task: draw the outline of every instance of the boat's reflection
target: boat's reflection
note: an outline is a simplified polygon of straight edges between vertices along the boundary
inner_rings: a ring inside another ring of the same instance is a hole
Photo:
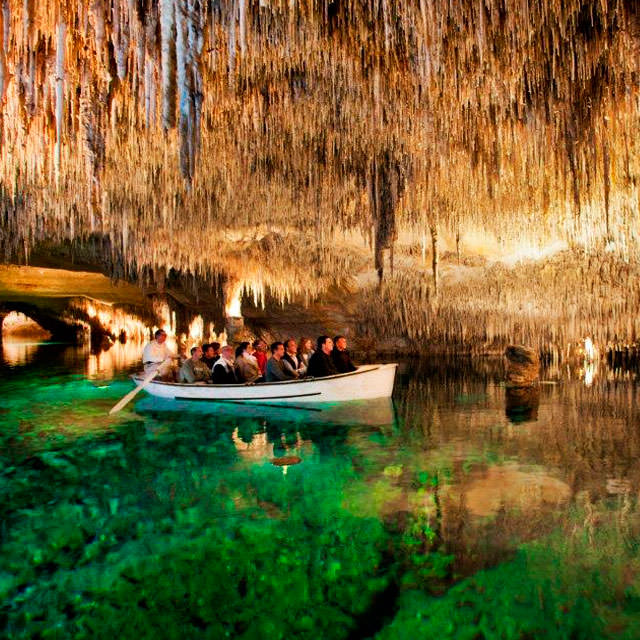
[[[296,405],[276,405],[235,401],[219,401],[215,402],[195,401],[184,401],[147,396],[137,402],[135,408],[137,413],[161,412],[198,415],[212,415],[233,418],[258,418],[270,422],[275,421],[279,423],[306,424],[387,426],[395,424],[395,417],[393,402],[389,397],[372,400],[330,403],[307,403]]]
[[[137,401],[135,409],[138,414],[179,418],[178,422],[194,420],[201,421],[207,417],[226,423],[231,433],[231,439],[240,458],[245,461],[256,463],[268,461],[281,468],[285,474],[288,467],[305,459],[314,451],[331,454],[334,447],[345,443],[351,427],[375,429],[384,429],[395,426],[396,417],[392,400],[388,397],[374,400],[333,403],[317,403],[292,406],[237,402],[224,402],[180,401],[149,396]]]

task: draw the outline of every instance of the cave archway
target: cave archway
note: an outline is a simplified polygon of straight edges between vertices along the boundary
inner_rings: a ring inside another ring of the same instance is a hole
[[[5,334],[4,329],[5,322],[7,318],[17,317],[13,314],[21,314],[18,319],[26,318],[30,320],[48,334],[49,339],[57,341],[74,343],[78,341],[79,333],[82,329],[78,324],[67,321],[52,310],[45,309],[35,305],[19,301],[11,302],[8,301],[0,303],[0,327],[3,329],[0,333],[0,340]]]
[[[51,339],[51,332],[42,327],[39,323],[23,313],[18,311],[12,311],[7,313],[3,312],[0,315],[0,327],[3,338],[25,339],[37,341],[43,341]]]

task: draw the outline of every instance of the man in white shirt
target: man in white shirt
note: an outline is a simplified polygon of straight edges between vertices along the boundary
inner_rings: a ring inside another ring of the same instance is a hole
[[[295,339],[290,338],[284,342],[285,349],[285,353],[282,359],[285,369],[289,370],[293,377],[300,378],[305,376],[307,367],[302,362],[297,353],[297,344]]]
[[[167,335],[164,330],[160,329],[154,333],[154,339],[144,347],[142,357],[145,375],[154,370],[158,371],[158,378],[173,378],[174,367],[173,360],[178,356],[172,352],[166,344]]]

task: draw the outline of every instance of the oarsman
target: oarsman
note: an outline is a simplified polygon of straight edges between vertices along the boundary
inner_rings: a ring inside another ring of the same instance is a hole
[[[284,351],[284,344],[281,342],[274,342],[271,346],[272,357],[268,360],[266,370],[266,382],[272,382],[290,380],[295,378],[295,376],[291,371],[286,369],[283,361]]]
[[[175,368],[173,360],[178,356],[170,350],[166,343],[167,335],[164,330],[158,329],[154,335],[154,340],[151,341],[144,347],[142,357],[145,375],[146,375],[157,369],[159,379],[173,379]]]
[[[178,382],[187,383],[203,382],[211,379],[211,371],[202,359],[203,352],[201,347],[195,346],[190,350],[191,357],[185,361],[180,369],[178,376]]]
[[[233,348],[229,345],[222,346],[220,358],[215,363],[212,372],[212,380],[214,384],[233,384],[237,383],[237,380],[234,369],[233,354]]]
[[[297,352],[297,344],[295,339],[289,338],[284,343],[285,352],[282,360],[285,368],[296,378],[302,378],[306,373],[307,367],[304,365]]]
[[[345,336],[339,335],[334,338],[334,347],[331,354],[335,367],[339,373],[348,373],[356,370],[357,368],[353,363],[347,348],[347,342]]]
[[[333,341],[328,336],[322,335],[317,340],[317,347],[310,359],[307,375],[313,377],[324,377],[337,374],[338,372],[331,357],[331,353],[333,349]]]

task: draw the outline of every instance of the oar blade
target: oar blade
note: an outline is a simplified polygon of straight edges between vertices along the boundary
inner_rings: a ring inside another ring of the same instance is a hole
[[[115,405],[112,408],[109,412],[109,415],[113,415],[119,411],[125,406],[143,389],[155,378],[159,371],[155,370],[147,375],[144,379],[141,384],[127,394]]]

